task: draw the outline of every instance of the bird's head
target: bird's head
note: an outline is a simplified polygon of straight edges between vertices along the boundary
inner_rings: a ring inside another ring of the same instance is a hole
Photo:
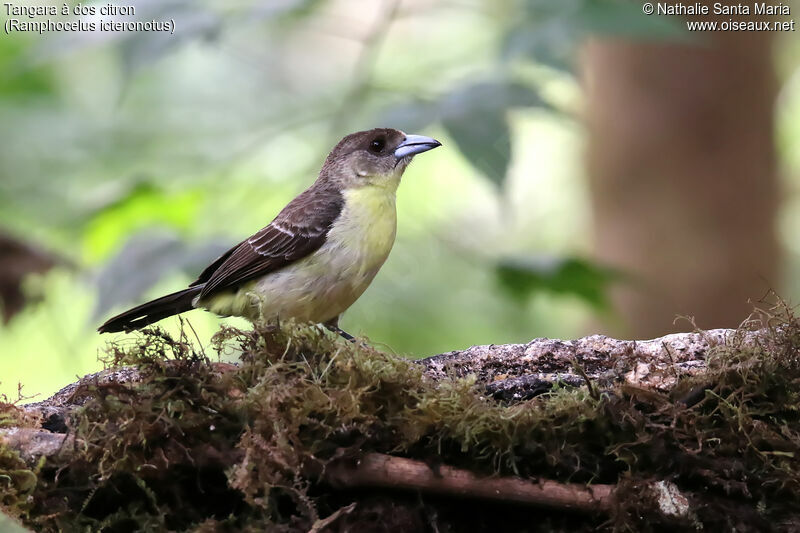
[[[375,186],[396,188],[405,169],[415,155],[437,147],[442,144],[432,138],[419,135],[411,135],[395,129],[377,128],[351,134],[343,138],[329,154],[320,173],[320,179],[344,189],[360,188],[366,186]]]

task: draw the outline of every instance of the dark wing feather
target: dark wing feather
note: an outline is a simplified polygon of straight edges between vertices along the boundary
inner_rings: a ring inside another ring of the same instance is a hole
[[[314,252],[322,246],[332,225],[341,212],[343,201],[341,194],[335,190],[312,187],[290,202],[269,225],[227,252],[203,271],[199,277],[191,286],[205,284],[200,294],[201,299],[219,290],[235,286],[281,268]]]
[[[217,269],[241,246],[247,242],[243,241],[227,251],[203,270],[196,280],[188,286],[192,287],[206,283]]]

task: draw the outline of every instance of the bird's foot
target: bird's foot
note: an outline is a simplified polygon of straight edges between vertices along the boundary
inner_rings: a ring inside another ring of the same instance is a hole
[[[343,330],[338,326],[339,320],[339,316],[337,316],[321,324],[330,331],[336,333],[346,340],[350,342],[356,342],[356,338]]]
[[[350,334],[346,332],[337,326],[329,324],[323,324],[329,331],[336,333],[343,338],[350,342],[356,342],[356,338]]]

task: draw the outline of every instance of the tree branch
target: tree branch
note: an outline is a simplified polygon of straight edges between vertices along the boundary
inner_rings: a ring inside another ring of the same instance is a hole
[[[432,467],[421,461],[375,453],[369,453],[355,461],[339,460],[327,466],[324,473],[324,479],[336,488],[356,488],[360,487],[417,490],[422,492],[489,500],[507,501],[525,504],[584,512],[607,512],[612,508],[614,486],[560,483],[548,480],[529,481],[514,477],[480,477],[466,470],[445,466]]]
[[[588,379],[596,386],[602,389],[623,381],[636,386],[669,390],[681,376],[696,374],[706,369],[706,355],[712,347],[735,341],[750,345],[766,337],[766,330],[747,332],[730,329],[716,329],[706,331],[672,334],[649,340],[620,340],[600,335],[593,335],[574,340],[535,339],[525,344],[483,345],[437,355],[421,360],[428,374],[439,380],[447,375],[463,376],[474,375],[479,383],[484,384],[488,393],[499,399],[518,401],[547,391],[555,383],[570,386],[583,386]],[[582,372],[575,370],[578,365]]]
[[[465,350],[444,353],[418,361],[427,376],[435,380],[473,375],[488,394],[506,401],[518,401],[549,390],[556,383],[576,387],[592,386],[598,393],[621,383],[633,385],[642,389],[669,390],[684,376],[702,373],[707,367],[707,356],[713,347],[723,345],[739,347],[774,342],[775,332],[767,329],[754,331],[718,329],[702,332],[674,334],[646,341],[619,340],[597,335],[574,340],[536,339],[524,344],[474,346]],[[588,485],[540,479],[532,481],[516,477],[484,477],[466,470],[446,465],[430,465],[418,460],[367,452],[359,457],[338,458],[326,464],[323,470],[310,476],[339,488],[388,488],[484,500],[502,500],[521,504],[587,513],[610,514],[631,490],[631,483]],[[143,378],[136,368],[124,367],[89,375],[63,389],[47,400],[22,407],[25,411],[40,417],[42,424],[0,430],[0,438],[30,464],[34,464],[42,457],[71,452],[75,447],[73,437],[67,435],[67,421],[73,409],[86,403],[98,385],[112,383],[126,384],[139,382]],[[689,500],[672,484],[666,481],[639,481],[634,491],[660,515],[685,519],[690,512]],[[231,363],[212,363],[213,371],[222,374],[237,370]]]

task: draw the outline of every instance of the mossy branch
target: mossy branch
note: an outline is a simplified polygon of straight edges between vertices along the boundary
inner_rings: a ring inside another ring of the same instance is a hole
[[[623,381],[632,385],[668,390],[675,385],[680,377],[698,374],[706,368],[706,355],[715,347],[733,343],[744,346],[751,346],[769,339],[774,334],[769,330],[752,331],[728,329],[712,330],[672,334],[649,340],[620,340],[601,335],[593,335],[574,340],[564,340],[541,338],[522,344],[486,345],[474,346],[465,350],[448,352],[421,360],[429,375],[439,378],[449,375],[463,376],[474,375],[495,398],[507,400],[521,400],[548,391],[556,383],[571,386],[585,385],[587,378],[605,389]]]
[[[2,509],[38,530],[124,528],[187,531],[231,528],[235,530],[316,531],[369,529],[370,516],[392,517],[391,530],[466,530],[492,515],[491,524],[509,530],[530,530],[532,512],[542,529],[594,530],[603,525],[635,530],[647,526],[755,529],[800,519],[795,503],[800,496],[800,421],[796,407],[800,397],[800,324],[787,312],[787,319],[770,316],[755,327],[679,334],[646,341],[625,341],[596,336],[570,341],[538,339],[525,344],[478,346],[413,362],[341,340],[316,328],[299,325],[265,326],[249,331],[223,329],[210,347],[196,348],[187,335],[176,340],[158,329],[108,349],[109,370],[83,378],[45,401],[23,407],[5,403],[0,415],[0,475],[12,484]],[[240,357],[237,364],[210,361],[206,353]],[[499,501],[520,503],[524,513],[506,505],[497,523]],[[413,501],[402,493],[418,493]]]
[[[629,384],[666,390],[675,385],[679,377],[698,374],[706,368],[706,355],[712,348],[732,342],[743,345],[754,345],[765,341],[772,335],[769,330],[745,331],[730,329],[716,329],[705,331],[672,334],[650,340],[620,340],[601,335],[594,335],[572,340],[538,338],[524,344],[481,345],[440,354],[419,360],[426,374],[434,379],[474,376],[477,382],[485,385],[485,391],[500,400],[519,401],[549,391],[555,385],[578,387],[586,384],[586,377],[606,388],[623,381]],[[83,404],[88,398],[84,385],[88,383],[135,382],[141,378],[135,367],[120,367],[88,375],[65,387],[49,399],[26,406],[26,410],[41,412],[48,418],[57,419],[74,406]],[[575,370],[576,363],[582,367],[585,376]]]

